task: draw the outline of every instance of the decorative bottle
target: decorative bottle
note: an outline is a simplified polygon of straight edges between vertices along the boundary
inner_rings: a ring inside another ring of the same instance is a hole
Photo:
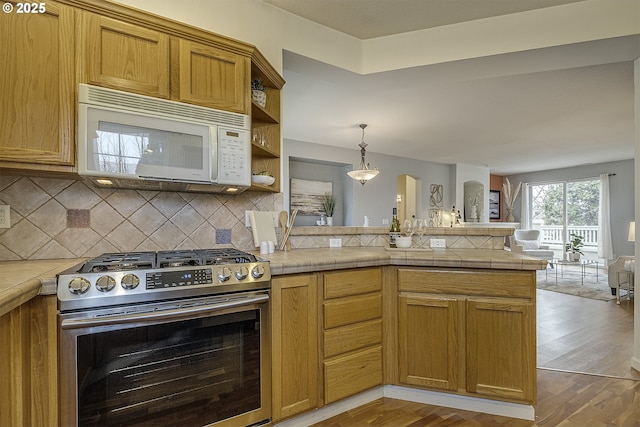
[[[395,248],[396,246],[396,238],[401,235],[400,230],[400,224],[397,215],[397,208],[393,208],[393,215],[390,229],[389,238],[390,247]]]

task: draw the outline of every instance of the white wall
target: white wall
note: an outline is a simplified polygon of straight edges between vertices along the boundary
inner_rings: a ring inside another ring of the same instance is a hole
[[[639,307],[635,307],[635,303],[637,300],[637,292],[640,281],[640,274],[636,274],[634,286],[636,290],[634,302],[634,354],[631,359],[631,366],[640,372],[640,311]],[[640,59],[637,59],[634,63],[635,105],[635,158],[640,152]],[[634,216],[636,223],[640,217],[640,185],[635,185],[635,191]],[[633,181],[640,184],[640,162],[635,162],[634,177]],[[636,254],[640,254],[640,239],[638,235],[638,231],[636,231],[636,236],[634,248]]]
[[[364,74],[493,55],[623,36],[637,33],[637,0],[589,0],[553,7],[485,19],[363,41],[283,11],[259,0],[188,0],[179,2],[174,0],[119,0],[119,2],[255,45],[276,68],[282,72],[282,50],[288,50],[351,71]]]

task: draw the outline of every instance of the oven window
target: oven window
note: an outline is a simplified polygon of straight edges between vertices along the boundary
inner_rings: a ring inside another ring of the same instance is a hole
[[[122,425],[185,426],[206,425],[260,408],[260,314],[258,309],[243,312],[156,325],[130,328],[79,336],[77,341],[78,417],[78,425]]]

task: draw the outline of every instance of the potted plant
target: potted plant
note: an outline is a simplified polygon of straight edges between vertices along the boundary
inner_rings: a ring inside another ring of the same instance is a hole
[[[323,197],[322,202],[325,212],[327,216],[327,225],[333,225],[333,215],[335,207],[336,201],[335,197],[330,193],[326,193]]]
[[[584,237],[571,232],[570,236],[571,240],[565,245],[565,250],[568,254],[569,261],[580,261],[580,256],[585,254],[581,251],[584,245],[583,241]]]

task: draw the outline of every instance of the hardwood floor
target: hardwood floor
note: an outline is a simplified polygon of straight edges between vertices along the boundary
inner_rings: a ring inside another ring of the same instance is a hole
[[[538,290],[538,401],[535,407],[536,421],[528,421],[385,398],[375,401],[316,424],[311,427],[337,427],[368,426],[391,427],[458,426],[499,426],[522,427],[526,426],[557,427],[640,426],[640,375],[629,367],[633,346],[633,304],[624,301],[619,307],[614,302],[605,302],[546,291]]]
[[[623,300],[619,306],[613,300],[608,302],[584,298],[549,291],[537,290],[537,367],[573,372],[594,374],[640,380],[640,373],[630,368],[630,359],[633,353],[633,302]]]

